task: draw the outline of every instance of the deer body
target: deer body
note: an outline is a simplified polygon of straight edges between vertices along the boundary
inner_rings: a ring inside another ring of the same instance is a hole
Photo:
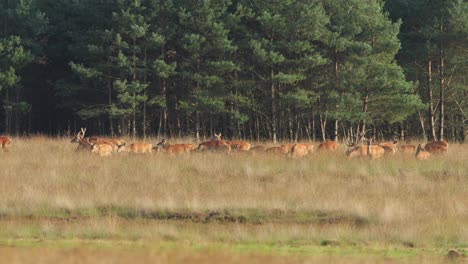
[[[314,145],[310,143],[299,143],[293,145],[290,152],[292,158],[300,158],[305,156],[312,152],[313,150]]]
[[[8,146],[10,145],[11,141],[11,139],[9,137],[5,136],[0,136],[0,143],[2,147],[2,148],[5,152],[9,152]]]
[[[385,149],[382,147],[378,145],[372,145],[372,140],[367,140],[367,145],[361,145],[357,146],[353,145],[349,145],[349,146],[346,152],[346,155],[350,158],[360,157],[363,158],[367,157],[371,159],[376,159],[382,157],[385,153]]]
[[[152,144],[144,143],[131,143],[129,147],[128,152],[138,154],[151,154],[152,152],[153,146]]]
[[[265,150],[266,153],[275,154],[287,154],[287,152],[285,152],[283,148],[277,146],[275,147],[270,147]]]
[[[338,145],[336,141],[328,140],[319,144],[318,149],[322,151],[331,150],[335,150],[338,146]]]
[[[113,147],[112,145],[105,143],[101,143],[103,144],[94,144],[93,143],[91,152],[100,156],[103,157],[112,155]]]
[[[421,146],[421,144],[419,144],[416,152],[415,156],[417,160],[426,160],[430,158],[431,157],[431,153]]]
[[[226,141],[226,143],[230,145],[231,149],[232,150],[245,151],[249,151],[251,147],[251,144],[247,142],[243,141]]]
[[[158,150],[158,151],[162,148],[164,151],[170,155],[185,154],[189,154],[193,149],[194,151],[195,147],[193,144],[173,144],[173,145],[166,143],[168,142],[164,139],[156,145],[156,147]]]
[[[392,155],[396,153],[397,149],[397,142],[396,140],[392,142],[386,142],[378,144],[378,146],[382,147],[384,150],[385,155]]]
[[[406,145],[399,145],[398,148],[399,152],[404,153],[409,153],[413,154],[417,150],[417,146],[409,144],[404,144]]]
[[[448,152],[448,143],[444,141],[432,141],[434,142],[427,143],[424,148],[424,150],[429,152],[432,154],[439,154]]]

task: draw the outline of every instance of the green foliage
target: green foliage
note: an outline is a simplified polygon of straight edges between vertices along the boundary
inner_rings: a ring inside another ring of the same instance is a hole
[[[146,134],[147,130],[175,134],[223,131],[223,135],[293,138],[291,130],[296,129],[297,138],[310,137],[324,127],[324,134],[333,133],[329,124],[337,120],[345,130],[367,124],[382,130],[397,128],[393,124],[411,124],[413,133],[419,133],[419,125],[427,112],[427,61],[432,61],[434,102],[439,99],[438,55],[444,53],[447,115],[453,117],[454,134],[466,130],[466,76],[468,72],[466,44],[468,40],[468,4],[462,0],[439,1],[425,0],[412,1],[408,0],[365,1],[355,0],[302,0],[273,1],[251,0],[219,1],[142,0],[94,1],[45,0],[41,1],[24,0],[0,2],[0,88],[5,95],[3,110],[7,121],[15,110],[22,113],[37,109],[62,110],[49,118],[57,130],[81,122],[98,127],[102,133],[118,130],[122,133]]]

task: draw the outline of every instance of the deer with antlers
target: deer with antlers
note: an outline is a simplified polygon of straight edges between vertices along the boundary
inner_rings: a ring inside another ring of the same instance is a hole
[[[367,157],[370,159],[375,159],[379,158],[383,156],[385,152],[384,148],[378,145],[373,145],[372,143],[373,139],[366,139],[364,135],[365,135],[365,132],[359,135],[357,142],[353,142],[348,139],[346,141],[348,148],[346,152],[346,155],[350,158],[359,157],[363,158]],[[366,141],[366,145],[362,144],[363,141]]]
[[[115,151],[120,152],[124,150],[126,144],[124,140],[123,139],[115,138],[103,138],[94,136],[85,138],[86,128],[81,128],[81,129],[77,134],[75,138],[70,142],[74,143],[78,143],[77,151],[82,150],[87,150],[91,149],[93,145],[107,144],[111,146],[113,151]]]

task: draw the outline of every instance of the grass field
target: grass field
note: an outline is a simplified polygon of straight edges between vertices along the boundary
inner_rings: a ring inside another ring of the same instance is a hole
[[[416,161],[413,156],[395,156],[373,161],[346,159],[343,146],[335,153],[326,155],[316,153],[304,159],[291,159],[283,156],[236,154],[230,156],[207,153],[196,153],[189,156],[173,157],[157,154],[149,156],[123,154],[102,158],[85,152],[75,153],[76,145],[71,144],[69,139],[54,139],[37,137],[29,139],[13,138],[9,153],[1,153],[0,192],[0,262],[11,263],[76,263],[78,257],[83,262],[138,262],[211,263],[300,263],[309,262],[332,263],[391,263],[395,262],[438,263],[467,261],[468,233],[468,145],[450,144],[448,154],[425,161]]]

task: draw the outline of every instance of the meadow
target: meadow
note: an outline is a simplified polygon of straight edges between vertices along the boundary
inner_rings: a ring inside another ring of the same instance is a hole
[[[333,153],[315,153],[303,159],[292,159],[285,156],[241,153],[231,155],[203,153],[172,157],[159,153],[151,155],[134,155],[123,153],[109,157],[99,157],[86,152],[75,152],[76,146],[67,138],[13,138],[9,153],[0,152],[0,259],[12,263],[49,263],[53,262],[76,263],[77,257],[84,262],[141,262],[244,263],[305,263],[309,262],[332,263],[438,263],[467,261],[468,233],[468,145],[450,144],[448,153],[425,161],[416,161],[413,155],[396,155],[377,160],[346,159],[344,145]]]

